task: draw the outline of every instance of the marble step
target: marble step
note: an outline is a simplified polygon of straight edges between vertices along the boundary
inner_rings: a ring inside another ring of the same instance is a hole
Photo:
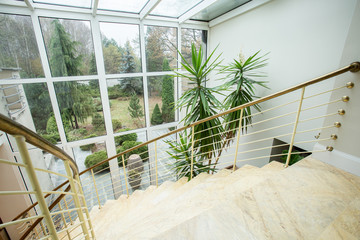
[[[225,239],[229,240],[248,239],[256,239],[253,235],[241,226],[235,223],[240,222],[241,216],[236,207],[232,203],[225,205],[220,204],[203,213],[193,217],[192,218],[165,231],[154,237],[145,239],[162,240],[190,240],[199,239],[214,240]]]
[[[318,240],[335,240],[339,239],[356,240],[360,239],[360,198],[355,198],[345,209],[345,210],[340,213],[335,219],[325,230],[319,237]]]
[[[221,190],[222,191],[225,185],[232,183],[226,181],[234,181],[230,170],[223,170],[218,173],[207,178],[203,181],[193,184],[191,188],[189,188],[191,181],[184,186],[183,192],[172,196],[171,201],[161,203],[158,207],[154,209],[146,215],[138,216],[142,220],[139,223],[133,222],[129,224],[139,230],[136,231],[129,231],[121,233],[122,239],[147,239],[171,228],[188,220],[197,215],[198,215],[214,206],[223,199]],[[236,170],[244,174],[237,174],[237,181],[248,172],[253,170],[262,171],[275,172],[283,168],[282,167],[277,169],[275,167],[267,169],[261,169],[253,167],[246,167],[243,169]],[[114,233],[114,235],[109,235],[106,237],[116,237],[121,236]],[[169,216],[176,216],[176,218],[169,218]]]
[[[360,178],[311,158],[306,158],[300,162],[264,180],[241,192],[237,192],[230,196],[222,199],[218,205],[186,221],[156,235],[149,235],[154,239],[290,239],[359,239],[360,233]]]

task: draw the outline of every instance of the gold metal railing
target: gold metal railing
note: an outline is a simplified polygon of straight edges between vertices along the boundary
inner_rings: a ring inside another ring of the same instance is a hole
[[[295,86],[223,112],[169,132],[109,158],[85,170],[80,173],[83,187],[87,189],[87,198],[89,206],[97,205],[101,207],[107,199],[115,199],[122,194],[130,195],[137,187],[144,189],[150,185],[159,185],[164,181],[177,179],[176,171],[178,167],[173,163],[169,165],[169,155],[158,156],[160,152],[170,151],[169,142],[163,143],[165,138],[173,137],[172,143],[177,143],[179,133],[190,130],[188,158],[189,156],[189,166],[190,180],[194,177],[195,172],[201,168],[194,169],[194,160],[209,153],[207,152],[200,152],[195,143],[194,137],[201,132],[194,132],[194,127],[200,124],[216,118],[220,118],[236,111],[243,111],[248,107],[258,104],[266,103],[293,93],[300,91],[298,99],[279,104],[251,115],[255,119],[263,116],[259,120],[252,123],[248,127],[252,126],[257,129],[246,133],[241,133],[242,125],[242,113],[239,120],[238,134],[233,138],[228,140],[234,142],[227,147],[225,143],[220,150],[221,154],[215,157],[211,166],[216,167],[220,158],[221,166],[232,164],[234,171],[237,163],[248,162],[278,157],[285,157],[284,166],[288,166],[293,155],[315,153],[311,150],[305,150],[299,153],[293,151],[295,146],[333,141],[337,138],[336,134],[322,138],[307,139],[303,137],[297,141],[296,137],[307,134],[313,135],[326,129],[339,127],[338,123],[327,126],[314,126],[305,129],[302,125],[307,124],[313,125],[313,122],[330,116],[343,115],[343,109],[333,113],[319,115],[313,114],[305,119],[301,118],[301,114],[326,107],[332,104],[336,104],[347,101],[349,97],[344,97],[328,102],[322,102],[318,105],[308,104],[310,100],[325,94],[330,94],[345,88],[353,88],[353,83],[345,84],[341,87],[325,90],[314,94],[306,95],[306,89],[324,80],[337,76],[346,72],[357,72],[360,68],[360,62],[355,62],[346,67]],[[150,155],[142,159],[149,167],[145,170],[140,170],[144,167],[138,167],[143,181],[136,186],[131,186],[134,181],[129,176],[129,170],[126,164],[129,160],[126,156],[145,146],[149,148],[140,154]],[[93,170],[115,158],[120,158],[121,167],[117,173],[110,171],[110,166],[97,171]],[[288,143],[275,145],[263,145],[265,141],[270,141],[277,138],[288,139]],[[260,154],[260,152],[283,147],[287,147],[287,153],[265,154]],[[286,121],[282,124],[269,124],[272,122],[288,118],[292,117],[291,121]],[[276,112],[281,113],[276,116],[265,117],[264,115],[270,114]],[[332,150],[331,145],[320,151]],[[292,104],[290,110],[280,110]],[[110,174],[115,174],[117,178],[112,177],[110,182]],[[218,126],[209,126],[205,131]],[[282,129],[292,128],[283,133]],[[197,164],[204,163],[209,160],[203,160]],[[185,151],[178,154],[186,154]],[[160,174],[161,170],[166,173]],[[258,134],[263,136],[257,138]],[[239,159],[239,155],[244,157]],[[218,134],[227,134],[223,132]]]
[[[11,202],[11,196],[22,195],[32,195],[36,197],[37,202],[28,207],[14,218],[0,225],[0,229],[2,228],[17,227],[18,233],[17,239],[58,239],[61,235],[61,231],[67,224],[65,218],[60,221],[54,221],[54,217],[69,212],[77,212],[74,221],[80,221],[81,233],[85,239],[95,238],[94,233],[92,229],[88,211],[79,178],[78,168],[75,162],[64,151],[50,143],[25,127],[0,114],[0,130],[14,136],[21,157],[22,163],[1,159],[0,163],[25,169],[26,175],[29,180],[32,190],[0,191],[0,197],[7,196]],[[35,167],[31,159],[31,154],[28,149],[26,142],[37,147],[42,150],[49,153],[63,161],[67,175],[40,168]],[[37,173],[42,172],[51,175],[55,175],[68,180],[51,191],[42,189]],[[74,201],[71,207],[66,207],[66,210],[55,210],[55,206],[60,204],[70,198]],[[66,189],[63,192],[62,187],[67,185]],[[50,198],[57,198],[51,202]],[[86,220],[84,215],[88,215]]]
[[[88,210],[94,206],[102,207],[108,199],[116,199],[122,194],[129,195],[137,189],[145,189],[151,185],[159,186],[166,181],[174,181],[185,175],[191,179],[201,172],[207,172],[212,173],[231,164],[234,172],[238,163],[252,163],[257,165],[274,159],[283,160],[285,168],[289,165],[293,156],[315,153],[310,146],[318,142],[330,143],[328,147],[319,151],[328,151],[333,149],[331,142],[337,140],[336,129],[341,126],[340,121],[345,112],[346,102],[350,101],[348,96],[338,96],[336,100],[324,101],[321,97],[327,94],[339,94],[345,89],[351,89],[355,84],[348,83],[336,88],[311,88],[322,81],[347,72],[356,72],[360,70],[360,62],[355,62],[341,69],[298,85],[223,112],[169,132],[133,147],[107,159],[75,175],[75,179],[71,178],[73,182],[66,182],[49,193],[53,195],[55,190],[64,195],[58,202],[54,202],[52,210],[61,223],[59,227],[60,231],[56,232],[70,239],[79,234],[83,234],[87,238],[93,233]],[[233,121],[239,121],[236,135],[225,141],[224,136],[235,129],[229,130],[215,134],[221,136],[221,140],[215,143],[223,146],[215,152],[202,152],[197,142],[209,137],[197,138],[202,132],[195,131],[196,126],[216,118],[220,119],[218,126],[207,126],[203,131],[210,130],[224,124],[223,116],[240,110],[240,118]],[[242,114],[244,110],[259,103],[262,110],[244,118]],[[332,116],[340,119],[333,124],[323,126],[323,119]],[[102,165],[116,158],[119,166],[115,169]],[[142,157],[140,161],[130,164],[130,156],[133,152]],[[75,197],[66,193],[65,187],[72,189],[79,187],[79,191],[74,193]],[[327,107],[331,105],[339,105],[339,110],[334,112],[327,112]],[[333,130],[331,135],[319,137],[319,133],[328,129]],[[39,224],[33,234],[38,234],[47,231]],[[170,146],[178,146],[181,150],[174,155],[177,159],[168,154],[176,148]],[[246,124],[243,120],[251,116],[253,120],[251,124]],[[33,206],[17,216],[16,220],[35,207]],[[77,214],[82,209],[87,217],[80,218]],[[181,142],[180,134],[188,133],[185,141]],[[69,164],[67,168],[67,177],[71,173]],[[273,144],[274,139],[278,139],[281,143]],[[314,105],[314,99],[318,99],[318,104]],[[212,156],[210,160],[203,156]],[[286,152],[277,151],[284,148]],[[18,131],[10,134],[18,135]],[[140,147],[145,149],[139,153]],[[300,94],[295,98],[293,94]],[[180,166],[181,160],[185,163]],[[287,99],[291,94],[291,100]],[[244,131],[245,127],[249,131]],[[180,174],[178,170],[183,170]]]

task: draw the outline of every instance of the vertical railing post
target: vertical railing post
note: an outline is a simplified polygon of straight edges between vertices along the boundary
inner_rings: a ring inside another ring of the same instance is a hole
[[[70,170],[69,160],[65,160],[64,163],[67,174],[69,177],[69,181],[71,189],[71,193],[72,191],[74,193],[73,198],[75,205],[76,208],[78,208],[77,213],[78,213],[79,221],[82,222],[81,225],[83,232],[84,236],[85,234],[85,239],[90,239],[88,230],[86,226],[85,219],[83,214],[82,207],[80,201],[77,188],[74,181],[71,169]]]
[[[192,126],[192,132],[191,139],[192,143],[191,152],[191,168],[190,172],[191,170],[190,180],[192,180],[193,176],[193,168],[194,152],[194,126]]]
[[[291,139],[287,156],[285,165],[284,166],[286,169],[289,165],[289,163],[293,147],[294,142],[297,129],[298,124],[301,111],[303,100],[304,99],[305,87],[303,87],[301,91],[301,95],[300,98],[297,112],[295,121],[293,130]]]
[[[125,164],[124,154],[123,153],[122,158],[123,168],[125,180],[126,190],[128,198],[129,196],[129,194],[128,185],[126,173]]]
[[[46,231],[44,226],[42,222],[40,220],[40,224],[43,234],[43,236],[46,236]]]
[[[239,123],[238,132],[236,146],[235,155],[233,167],[233,172],[235,171],[236,167],[237,156],[238,154],[239,143],[242,127],[242,121],[243,113],[244,109],[242,107],[240,114]]]
[[[45,221],[47,225],[51,238],[57,240],[58,238],[54,224],[51,217],[50,212],[47,206],[41,187],[38,179],[33,165],[25,142],[25,138],[22,136],[15,136],[16,142],[22,159],[24,164],[28,167],[25,168],[34,191],[41,211],[44,216]],[[46,234],[45,231],[44,234]]]
[[[157,141],[154,142],[155,158],[155,166],[156,182],[156,187],[158,187],[158,174],[157,159]]]
[[[96,194],[96,195],[98,202],[99,205],[99,209],[101,209],[101,205],[100,201],[97,187],[94,174],[93,169],[91,169],[91,173],[93,181]]]
[[[66,210],[70,210],[69,209],[66,199],[66,196],[65,195],[63,199]],[[71,216],[71,212],[68,212],[68,215],[70,220],[70,224],[73,225],[72,217]],[[62,191],[63,191],[61,187],[60,189]]]
[[[93,239],[97,239],[95,237],[94,229],[91,222],[90,216],[86,203],[85,195],[84,194],[83,189],[82,189],[79,175],[76,175],[75,177],[78,184],[79,184],[80,194],[81,192],[83,203],[84,201],[85,212],[87,219],[88,224],[91,231],[92,237]]]
[[[61,214],[62,220],[64,223],[66,229],[67,227],[67,225],[65,216],[63,212]],[[68,238],[68,239],[72,239],[71,238],[70,234],[68,230],[66,230]],[[60,203],[58,203],[59,210],[62,211],[63,210]]]

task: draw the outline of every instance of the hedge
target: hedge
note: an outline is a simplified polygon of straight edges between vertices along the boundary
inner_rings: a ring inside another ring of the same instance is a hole
[[[94,153],[86,157],[85,161],[85,165],[87,168],[91,167],[100,162],[108,158],[105,150],[103,150]],[[94,168],[93,171],[96,172],[98,171],[106,168],[109,167],[109,162],[107,162],[103,164]]]

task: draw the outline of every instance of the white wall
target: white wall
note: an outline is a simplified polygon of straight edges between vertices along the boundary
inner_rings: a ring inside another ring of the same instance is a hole
[[[359,105],[360,101],[360,72],[355,73],[348,73],[337,78],[343,82],[354,82],[356,86],[352,89],[342,89],[344,90],[332,94],[331,99],[335,99],[341,96],[347,95],[350,96],[350,100],[345,106],[346,113],[340,120],[333,117],[326,118],[324,125],[329,125],[336,121],[340,121],[343,125],[338,130],[339,139],[331,145],[335,148],[335,151],[316,155],[316,158],[341,168],[349,172],[356,174],[360,176],[360,150],[359,146],[360,126],[359,127],[360,119],[360,109]],[[340,64],[340,66],[346,65],[350,62],[360,61],[360,26],[359,28],[360,20],[360,1],[358,1],[356,6],[355,11],[345,45]],[[327,112],[332,112],[338,110],[334,107],[330,106]],[[330,130],[321,132],[327,135],[331,134]],[[337,80],[335,86],[339,85]],[[317,147],[321,147],[321,145],[317,145]]]
[[[265,70],[268,76],[266,79],[271,90],[258,89],[257,96],[264,96],[303,82],[335,70],[340,66],[350,64],[346,61],[341,61],[344,48],[357,1],[353,0],[346,1],[338,0],[273,0],[264,5],[222,23],[210,29],[210,50],[213,50],[219,43],[218,53],[222,52],[225,64],[231,62],[240,52],[247,57],[259,50],[265,53],[269,52],[269,64]],[[263,105],[263,109],[278,105],[298,97],[300,93],[295,93],[281,99],[277,99]],[[334,79],[323,83],[315,88],[306,90],[306,97],[316,90],[334,86]],[[332,94],[325,94],[321,98],[304,102],[305,107],[319,103],[327,102]],[[301,115],[301,119],[306,119],[314,114],[325,115],[328,109],[324,107]],[[296,103],[292,108],[265,114],[257,118],[261,119],[282,114],[297,108]],[[300,130],[310,127],[323,125],[324,118],[313,122],[299,126]],[[276,124],[288,123],[292,119],[281,118]],[[314,138],[315,132],[303,138],[299,135],[298,140]],[[311,150],[316,142],[302,146],[307,150]],[[264,136],[277,136],[275,131],[264,133]],[[269,145],[270,141],[255,146],[262,147]],[[280,137],[280,139],[289,142],[290,137]],[[219,85],[216,81],[209,81],[212,86]],[[263,125],[263,128],[275,126],[267,123]],[[254,126],[250,132],[262,129]],[[265,155],[270,153],[270,149],[261,152]],[[291,132],[291,128],[287,128],[282,132]],[[216,79],[216,76],[212,76],[212,80]],[[242,147],[243,151],[249,147]],[[269,159],[263,159],[264,163]],[[243,141],[247,141],[244,137]]]

